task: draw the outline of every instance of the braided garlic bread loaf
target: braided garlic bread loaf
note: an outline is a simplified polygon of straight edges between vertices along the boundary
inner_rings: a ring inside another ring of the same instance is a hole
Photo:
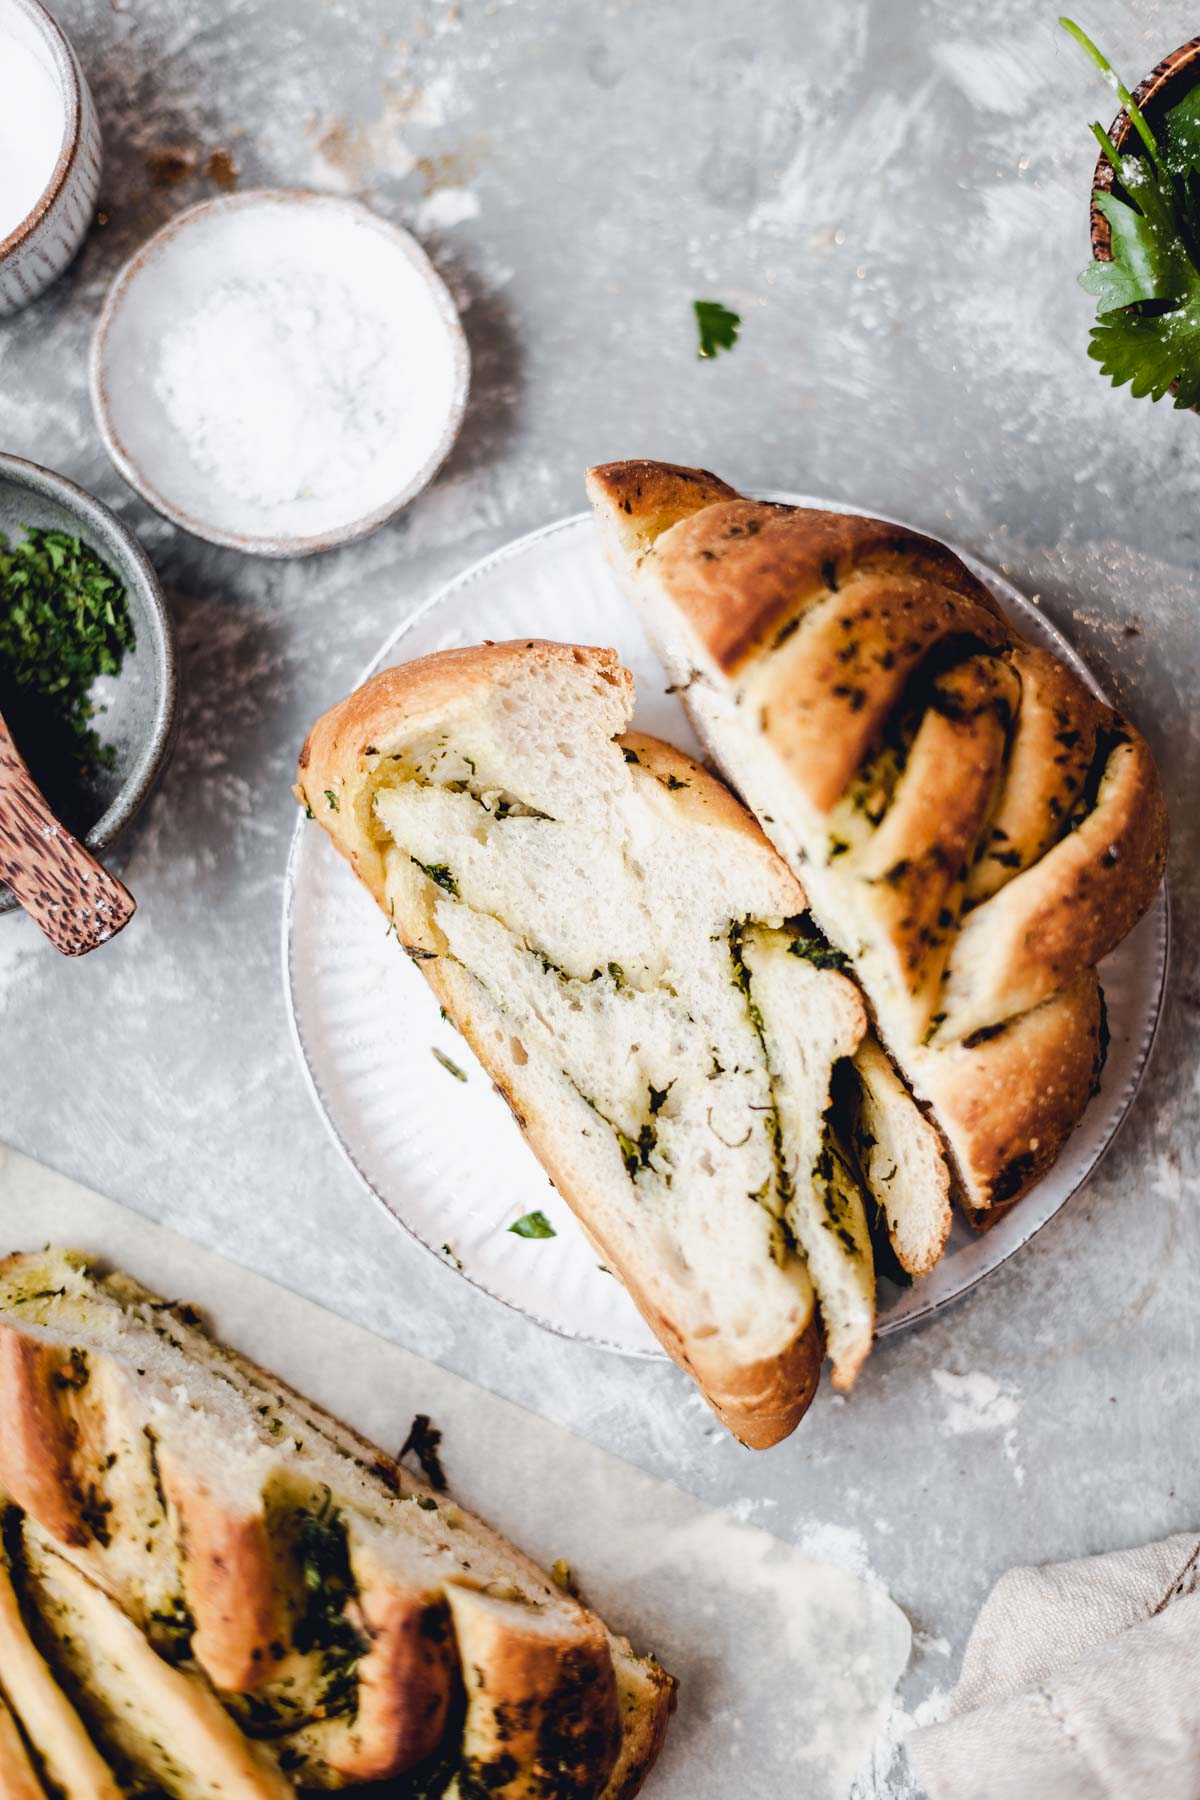
[[[80,1256],[50,1250],[0,1263],[0,1495],[6,1507],[0,1573],[0,1794],[4,1800],[116,1800],[150,1786],[176,1800],[287,1800],[296,1787],[339,1788],[363,1781],[402,1777],[396,1799],[630,1800],[656,1758],[674,1700],[674,1681],[486,1526],[262,1370],[206,1337],[191,1309],[160,1300],[123,1275],[95,1276]],[[23,1752],[5,1764],[4,1743],[15,1736]]]
[[[983,584],[943,545],[880,521],[749,501],[706,471],[629,461],[592,469],[587,484],[606,548],[701,736],[805,887],[824,933],[852,958],[886,1044],[950,1145],[969,1218],[983,1228],[1051,1165],[1093,1093],[1104,1054],[1103,1009],[1094,965],[1130,930],[1156,890],[1166,861],[1167,819],[1158,773],[1145,741],[1055,656],[1023,642]]]

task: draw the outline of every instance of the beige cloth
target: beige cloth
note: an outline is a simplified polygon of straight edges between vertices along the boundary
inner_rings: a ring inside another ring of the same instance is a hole
[[[912,1769],[932,1800],[1200,1800],[1200,1536],[1181,1535],[1134,1550],[1054,1566],[1012,1569],[996,1586],[975,1622],[948,1719],[911,1735],[908,1746]]]

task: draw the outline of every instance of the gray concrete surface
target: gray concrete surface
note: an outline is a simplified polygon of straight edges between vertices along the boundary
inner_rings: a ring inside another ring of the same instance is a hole
[[[1198,521],[1200,422],[1111,391],[1084,354],[1089,307],[1073,281],[1086,256],[1091,119],[1107,100],[1040,2],[965,0],[610,0],[466,0],[458,6],[351,0],[59,0],[99,100],[107,144],[104,214],[79,264],[36,308],[0,329],[0,444],[81,479],[135,525],[169,588],[183,648],[183,730],[174,764],[126,864],[142,910],[125,937],[76,967],[58,960],[23,920],[0,920],[0,1138],[776,1530],[869,1561],[924,1635],[905,1692],[910,1704],[951,1683],[971,1619],[1004,1567],[1122,1545],[1196,1524],[1197,1039]],[[817,490],[913,519],[987,556],[1042,601],[1149,734],[1164,764],[1174,817],[1175,954],[1165,1024],[1140,1101],[1096,1179],[1035,1243],[945,1317],[882,1349],[848,1402],[824,1392],[790,1443],[756,1458],[716,1431],[680,1376],[562,1344],[489,1302],[422,1254],[365,1199],[313,1115],[287,1036],[277,945],[293,759],[307,725],[349,682],[395,621],[471,558],[579,504],[584,463],[633,453],[706,463],[743,485]],[[422,235],[462,305],[476,370],[467,427],[441,479],[399,520],[362,545],[307,563],[271,566],[208,548],[158,521],[123,486],[98,446],[85,391],[87,337],[107,282],[124,256],[173,211],[213,190],[205,159],[225,149],[243,184],[285,183],[359,194]],[[1133,79],[1196,28],[1192,6],[1091,0],[1085,20]],[[713,365],[696,362],[689,303],[719,296],[745,315],[742,346]],[[198,173],[157,186],[173,145],[195,158]]]

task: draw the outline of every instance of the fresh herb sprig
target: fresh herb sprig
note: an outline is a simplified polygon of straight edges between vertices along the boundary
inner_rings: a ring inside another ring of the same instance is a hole
[[[90,695],[98,676],[117,674],[136,639],[124,588],[118,576],[81,540],[58,530],[29,528],[15,545],[0,532],[0,705],[19,747],[54,805],[70,799],[70,788],[95,770],[113,766],[114,748],[102,744],[92,722],[98,710]]]
[[[1116,94],[1141,145],[1141,153],[1122,154],[1099,121],[1090,126],[1126,197],[1098,192],[1094,202],[1111,229],[1111,260],[1095,259],[1080,277],[1081,284],[1097,301],[1097,321],[1090,334],[1089,353],[1116,387],[1130,383],[1132,395],[1160,400],[1173,388],[1175,407],[1188,408],[1200,403],[1200,86],[1195,87],[1167,113],[1158,137],[1130,92],[1097,47],[1075,22],[1064,17],[1059,22],[1104,76]]]

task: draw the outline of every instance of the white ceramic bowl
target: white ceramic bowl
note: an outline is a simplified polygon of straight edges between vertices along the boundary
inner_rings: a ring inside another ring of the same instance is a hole
[[[254,190],[201,203],[168,223],[125,265],[113,283],[96,328],[89,371],[98,428],[119,471],[148,502],[174,523],[213,543],[266,556],[301,556],[361,538],[389,519],[427,484],[450,451],[464,415],[469,376],[469,351],[451,296],[421,247],[405,232],[354,201],[289,190]],[[340,456],[314,426],[331,367],[350,399]]]
[[[69,264],[81,246],[94,213],[100,180],[101,140],[95,108],[79,62],[66,36],[38,0],[0,0],[0,60],[17,45],[47,77],[47,90],[56,96],[62,119],[58,153],[46,185],[27,214],[0,242],[0,317],[15,312],[41,294]],[[0,71],[0,105],[3,101],[3,79]]]

